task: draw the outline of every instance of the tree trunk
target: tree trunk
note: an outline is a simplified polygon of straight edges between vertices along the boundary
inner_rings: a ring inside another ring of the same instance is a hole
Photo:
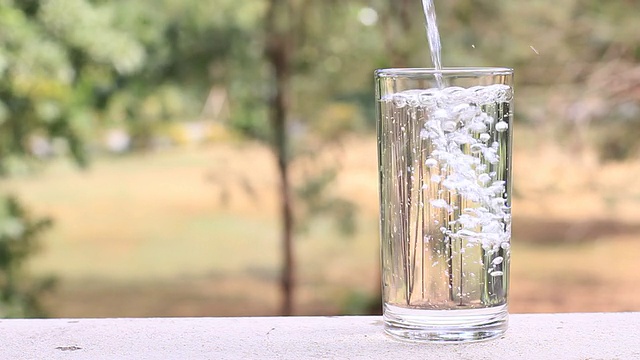
[[[266,34],[267,40],[265,54],[272,68],[274,87],[274,92],[270,100],[269,109],[269,118],[273,131],[273,138],[272,149],[276,158],[280,184],[280,189],[282,232],[282,270],[280,283],[282,298],[281,315],[291,315],[293,311],[293,292],[295,283],[294,274],[295,270],[293,238],[293,210],[289,174],[288,140],[287,127],[287,116],[289,109],[289,83],[291,67],[291,37],[289,29],[279,30],[277,22],[289,18],[288,14],[282,14],[277,11],[289,12],[289,8],[286,0],[271,0],[266,22]]]

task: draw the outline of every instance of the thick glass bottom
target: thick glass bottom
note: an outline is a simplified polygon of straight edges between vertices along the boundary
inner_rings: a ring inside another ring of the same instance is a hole
[[[384,304],[384,327],[386,333],[399,340],[419,342],[449,342],[453,343],[482,341],[498,337],[506,332],[508,325],[508,316],[507,305],[503,305],[478,309],[450,310],[426,310],[405,308]]]

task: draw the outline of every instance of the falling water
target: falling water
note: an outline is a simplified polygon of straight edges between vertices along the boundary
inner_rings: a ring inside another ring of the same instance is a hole
[[[442,71],[441,54],[441,44],[440,37],[437,25],[436,15],[433,0],[422,0],[425,19],[426,23],[425,22],[426,33],[429,45],[430,46],[431,58],[434,68],[439,71]],[[436,74],[436,79],[439,89],[444,87],[441,74]]]

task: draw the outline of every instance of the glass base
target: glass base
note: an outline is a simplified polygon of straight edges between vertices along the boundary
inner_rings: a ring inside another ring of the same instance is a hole
[[[498,337],[506,332],[508,325],[508,316],[507,305],[476,309],[454,310],[429,310],[411,309],[385,304],[384,309],[384,329],[386,333],[399,340],[418,342],[450,342],[454,343],[483,341]]]

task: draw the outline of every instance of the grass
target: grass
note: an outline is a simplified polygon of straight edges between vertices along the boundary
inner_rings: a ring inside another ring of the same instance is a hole
[[[220,143],[201,148],[185,148],[119,158],[99,158],[87,172],[78,171],[64,162],[54,163],[37,177],[2,181],[0,188],[18,194],[37,214],[53,216],[57,224],[43,239],[44,250],[29,264],[33,274],[54,274],[60,279],[59,288],[45,299],[53,317],[275,315],[278,310],[279,236],[277,184],[271,153],[257,144]],[[635,285],[640,282],[636,262],[640,248],[638,219],[640,214],[640,181],[634,179],[640,167],[632,163],[596,167],[530,141],[530,132],[522,132],[515,138],[526,138],[527,147],[516,149],[514,168],[518,197],[514,199],[514,232],[510,308],[514,312],[597,311],[640,310],[640,294]],[[376,155],[374,138],[349,139],[341,156],[343,168],[334,190],[355,202],[359,206],[358,233],[349,239],[339,234],[327,219],[316,219],[296,243],[298,286],[296,296],[297,314],[333,314],[355,310],[352,303],[363,303],[362,294],[375,294],[378,280],[378,247]]]

